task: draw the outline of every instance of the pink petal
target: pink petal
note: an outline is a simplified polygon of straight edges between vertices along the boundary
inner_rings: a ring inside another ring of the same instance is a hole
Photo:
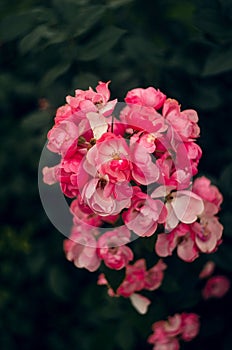
[[[173,199],[171,203],[173,209],[178,219],[182,222],[188,224],[192,223],[197,220],[197,217],[202,213],[204,209],[204,205],[203,201],[200,197],[189,191],[178,191],[177,194],[176,198]]]
[[[146,314],[148,310],[148,307],[151,303],[151,301],[147,298],[139,294],[135,293],[133,293],[130,297],[131,302],[132,304],[135,308],[140,314]]]

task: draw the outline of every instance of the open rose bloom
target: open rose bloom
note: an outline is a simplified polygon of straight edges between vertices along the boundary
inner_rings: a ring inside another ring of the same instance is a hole
[[[44,182],[49,185],[59,182],[62,193],[70,200],[70,211],[73,216],[73,227],[69,238],[64,241],[64,249],[67,259],[71,261],[79,268],[85,268],[91,272],[100,269],[122,270],[125,277],[117,288],[112,288],[105,275],[101,273],[98,281],[99,285],[107,285],[109,296],[129,298],[136,310],[142,314],[146,312],[151,301],[140,292],[159,290],[169,266],[164,262],[165,258],[174,254],[186,262],[192,262],[201,255],[215,252],[222,241],[223,227],[219,221],[218,215],[222,201],[222,195],[209,179],[203,176],[193,180],[198,171],[198,166],[202,152],[196,141],[200,134],[197,111],[191,109],[181,110],[181,106],[175,99],[167,98],[165,94],[153,87],[134,89],[128,92],[123,103],[110,99],[109,83],[99,82],[95,91],[91,88],[85,91],[79,89],[75,91],[75,96],[67,96],[65,105],[58,108],[52,129],[48,133],[48,141],[47,148],[60,156],[60,162],[52,167],[44,167],[43,172]],[[187,342],[197,335],[199,327],[199,320],[196,314],[175,314],[168,322],[160,321],[153,326],[154,333],[149,339],[156,349],[179,349],[179,338]],[[145,258],[137,257],[133,248],[143,240],[150,240],[154,261],[147,267]],[[208,285],[203,294],[205,299],[212,295],[212,287]]]

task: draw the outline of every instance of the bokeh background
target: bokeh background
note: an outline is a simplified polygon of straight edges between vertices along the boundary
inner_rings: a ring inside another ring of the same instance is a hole
[[[111,80],[112,97],[121,101],[130,88],[154,86],[168,95],[179,100],[183,108],[195,108],[200,116],[201,137],[199,143],[203,150],[203,157],[200,164],[200,173],[210,177],[225,195],[220,219],[225,226],[223,243],[216,254],[207,257],[216,262],[218,273],[231,277],[232,267],[232,117],[231,113],[232,89],[232,2],[228,0],[73,0],[0,0],[0,86],[1,140],[0,169],[1,173],[0,198],[1,221],[0,236],[0,350],[29,350],[33,349],[54,350],[72,349],[83,350],[101,349],[108,350],[131,350],[152,349],[145,342],[153,322],[179,310],[195,310],[201,315],[202,327],[199,337],[192,343],[182,345],[182,349],[213,349],[232,350],[231,320],[232,316],[231,291],[221,300],[213,300],[203,303],[192,291],[191,283],[186,282],[190,265],[175,260],[169,278],[162,287],[167,299],[157,292],[153,305],[146,316],[138,315],[127,300],[108,298],[105,288],[96,286],[97,274],[77,269],[65,259],[62,246],[64,238],[50,223],[41,205],[37,185],[37,171],[40,154],[45,143],[47,132],[52,125],[56,108],[65,103],[65,95],[73,95],[75,89],[95,86],[99,80],[106,81]],[[175,273],[182,280],[182,285],[176,282]]]

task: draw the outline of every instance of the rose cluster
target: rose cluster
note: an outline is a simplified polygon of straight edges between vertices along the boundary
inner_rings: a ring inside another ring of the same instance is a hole
[[[222,195],[209,179],[203,176],[193,181],[192,177],[198,173],[198,164],[203,152],[196,141],[200,134],[197,111],[191,109],[181,110],[181,106],[175,99],[167,98],[165,94],[153,87],[134,89],[128,92],[123,103],[110,99],[109,83],[99,82],[95,91],[90,87],[87,91],[77,89],[74,96],[66,96],[66,104],[58,109],[55,118],[55,124],[48,133],[47,149],[60,155],[60,163],[50,168],[44,166],[43,177],[45,183],[51,185],[58,182],[64,195],[72,199],[70,209],[73,216],[73,226],[69,239],[64,240],[64,249],[67,259],[74,262],[77,267],[95,271],[103,264],[109,269],[125,271],[124,280],[114,291],[104,274],[99,275],[98,284],[108,286],[109,296],[130,298],[131,302],[140,313],[145,313],[150,301],[137,291],[158,289],[162,283],[167,266],[162,259],[173,254],[176,249],[179,258],[187,262],[192,262],[202,253],[211,253],[216,251],[221,242],[223,228],[217,217],[222,201]],[[154,325],[154,335],[149,338],[149,342],[155,344],[155,349],[178,349],[177,335],[188,341],[198,332],[198,319],[191,315],[176,315],[167,322],[163,322]],[[156,264],[147,270],[145,259],[134,260],[135,254],[129,243],[140,237],[155,237],[153,250]],[[162,342],[176,344],[169,347],[161,347]]]

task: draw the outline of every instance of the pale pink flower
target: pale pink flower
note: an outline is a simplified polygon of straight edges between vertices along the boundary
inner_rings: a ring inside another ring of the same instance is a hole
[[[152,87],[147,87],[149,88],[136,88],[128,92],[125,99],[126,103],[131,104],[135,104],[150,107],[157,109],[161,108],[166,98],[166,97],[159,89],[157,90]]]
[[[204,176],[203,176],[196,179],[195,180],[193,184],[193,192],[199,195],[203,200],[211,203],[215,205],[217,209],[217,211],[213,214],[216,214],[220,208],[223,199],[222,195],[216,186],[212,185],[210,180]]]
[[[69,261],[73,261],[75,266],[79,268],[85,268],[91,272],[95,271],[99,268],[100,264],[100,259],[97,254],[97,244],[95,236],[97,231],[91,230],[91,226],[83,225],[74,226],[72,230],[70,238],[64,241],[64,249],[66,257]]]
[[[192,142],[184,142],[184,146],[186,150],[188,158],[190,161],[191,166],[191,170],[192,176],[196,175],[198,172],[198,165],[200,160],[202,156],[202,151],[199,145],[194,142],[190,141]],[[194,190],[192,191],[196,193],[199,195],[201,194],[194,191]]]
[[[110,184],[107,178],[92,178],[84,187],[81,193],[81,196],[83,200],[91,209],[94,213],[103,216],[116,215],[120,213],[124,208],[128,208],[131,204],[132,191],[131,187],[127,181]]]
[[[168,214],[166,220],[165,227],[167,230],[171,230],[175,228],[178,224],[180,222],[188,224],[195,222],[204,209],[204,205],[203,201],[199,196],[192,192],[188,190],[182,190],[175,192],[169,192],[167,195],[168,187],[161,186],[154,190],[150,197],[155,198],[166,196],[166,206]]]
[[[173,230],[169,233],[162,233],[158,235],[155,247],[156,254],[162,257],[166,257],[171,255],[176,247],[177,249],[177,255],[183,260],[187,262],[191,262],[195,260],[199,255],[199,250],[196,245],[194,239],[195,237],[191,229],[190,225],[188,225],[181,223]]]
[[[192,110],[185,110],[181,112],[179,103],[176,100],[168,98],[164,103],[162,113],[165,118],[170,125],[174,128],[178,136],[184,141],[191,141],[199,137],[200,130],[197,124],[198,120],[198,116],[196,111]]]
[[[147,107],[139,105],[130,104],[123,108],[120,114],[120,120],[129,128],[136,131],[141,131],[150,133],[157,137],[161,135],[165,131],[167,130],[167,125],[165,124],[165,120],[163,116],[151,107]]]
[[[51,151],[55,153],[61,154],[63,157],[72,145],[77,140],[79,136],[79,130],[77,126],[71,121],[67,120],[63,120],[65,121],[61,121],[58,125],[53,126],[53,128],[49,131],[47,136],[49,141],[48,140],[47,148]]]
[[[230,283],[229,279],[225,276],[213,276],[207,281],[205,286],[202,292],[202,295],[204,299],[215,298],[220,298],[224,296],[228,291],[230,288]]]
[[[212,261],[208,261],[203,267],[203,268],[199,275],[199,278],[202,279],[210,277],[213,273],[215,269],[216,266],[214,262]]]
[[[181,338],[185,341],[190,341],[198,335],[200,326],[199,320],[199,316],[197,314],[191,313],[183,313],[181,314],[182,320],[182,329]]]
[[[131,178],[131,170],[132,166],[130,160],[130,151],[128,146],[124,139],[120,136],[116,136],[109,132],[102,135],[95,145],[88,151],[84,165],[85,170],[91,175],[95,177],[98,173],[102,176],[107,176],[111,182],[118,182],[129,181]]]
[[[83,222],[89,224],[87,225],[96,226],[100,226],[102,223],[102,218],[98,215],[93,212],[89,207],[90,206],[85,205],[82,200],[80,194],[79,196],[78,194],[77,199],[73,200],[70,206],[70,210],[73,215],[73,221],[75,225],[79,225],[83,223]]]
[[[200,177],[194,181],[193,187],[193,191],[199,195],[204,201],[204,210],[199,217],[199,222],[192,223],[192,230],[195,234],[195,242],[199,250],[205,253],[211,253],[215,251],[221,242],[223,227],[215,215],[219,211],[222,200],[222,196],[217,187],[211,185],[210,180],[204,177]]]
[[[148,237],[154,234],[156,230],[159,223],[164,223],[166,219],[167,212],[165,207],[162,201],[158,200],[154,200],[144,193],[136,186],[134,189],[134,195],[132,198],[132,204],[129,209],[122,214],[123,219],[126,225],[129,229],[134,231],[138,236]]]
[[[66,119],[73,119],[72,116],[72,108],[67,104],[65,104],[57,109],[55,118],[54,119],[56,125],[61,124],[59,123]]]
[[[98,240],[97,247],[97,252],[99,257],[104,260],[105,265],[112,269],[119,270],[126,266],[129,261],[133,260],[133,253],[131,249],[124,245],[130,242],[130,232],[124,225],[111,231],[109,231],[100,236]]]
[[[160,175],[158,180],[156,181],[160,184],[164,184],[169,187],[169,186],[173,188],[174,189],[182,190],[190,186],[192,175],[192,169],[191,164],[187,159],[183,160],[183,164],[178,164],[176,158],[174,162],[174,158],[170,156],[169,152],[165,152],[158,160],[157,158],[156,165],[158,166]]]
[[[152,133],[146,132],[141,131],[136,133],[130,137],[130,143],[131,145],[135,143],[144,148],[148,153],[152,153],[155,151],[156,147],[156,142],[155,144],[156,138]]]
[[[69,96],[66,97],[66,100],[72,109],[73,112],[77,112],[80,111],[84,113],[92,112],[96,112],[100,111],[105,117],[111,114],[118,100],[109,101],[110,96],[110,92],[108,88],[110,82],[104,83],[100,81],[96,88],[96,93],[91,87],[85,91],[78,89],[75,92],[75,97]]]
[[[45,167],[42,169],[43,177],[43,182],[49,185],[55,184],[58,180],[59,169],[59,165],[55,165],[57,166],[49,167]]]
[[[192,224],[192,230],[195,234],[195,242],[200,251],[206,253],[211,253],[215,251],[218,246],[221,242],[221,239],[223,231],[223,227],[218,220],[217,217],[211,216],[203,216],[200,218],[200,222],[196,222]]]
[[[153,183],[157,181],[159,177],[159,169],[155,163],[154,163],[152,158],[147,149],[140,144],[136,142],[136,143],[131,144],[130,150],[131,152],[132,174],[132,178],[138,183],[143,185],[147,185]]]
[[[213,216],[206,217],[202,216],[199,221],[188,225],[181,223],[170,232],[168,233],[163,233],[159,234],[156,242],[155,249],[156,252],[159,256],[164,257],[172,255],[175,248],[177,248],[177,255],[183,260],[188,262],[192,262],[198,257],[200,252],[211,253],[215,251],[221,242],[223,227],[219,222],[217,218]]]
[[[81,190],[89,178],[89,175],[84,171],[83,166],[83,159],[84,155],[81,149],[75,145],[72,145],[62,159],[60,166],[59,179],[62,191],[68,197],[72,198],[78,195]]]

